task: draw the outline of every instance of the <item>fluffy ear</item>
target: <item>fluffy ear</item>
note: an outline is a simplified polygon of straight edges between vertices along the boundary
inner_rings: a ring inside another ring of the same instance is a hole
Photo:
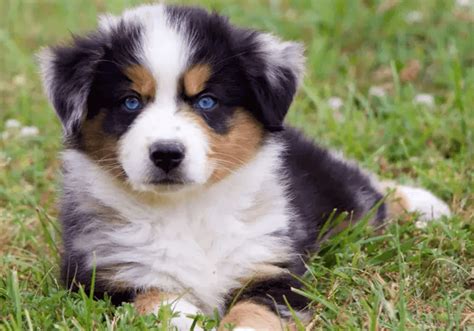
[[[259,119],[269,131],[278,131],[283,129],[283,122],[286,115],[303,76],[305,62],[304,53],[304,48],[301,43],[283,41],[272,35],[261,33],[256,33],[251,36],[252,41],[249,46],[255,49],[254,51],[244,51],[242,56],[251,88],[253,92],[253,97]]]
[[[105,14],[100,14],[98,18],[98,22],[99,30],[107,32],[109,32],[116,28],[120,23],[120,18],[116,16],[107,13]]]
[[[54,107],[63,125],[65,138],[72,138],[78,133],[83,120],[86,114],[86,102],[92,82],[96,65],[103,55],[103,48],[98,36],[91,36],[83,38],[75,38],[70,46],[61,46],[44,49],[38,55],[44,88],[50,101]]]

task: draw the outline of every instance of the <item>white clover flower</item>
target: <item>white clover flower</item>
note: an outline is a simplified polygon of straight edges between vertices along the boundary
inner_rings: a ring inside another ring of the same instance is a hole
[[[428,223],[427,221],[419,220],[415,222],[415,227],[418,229],[423,229],[427,227]]]
[[[383,87],[379,86],[371,86],[368,92],[369,96],[383,98],[381,97],[385,97],[387,93],[386,94],[386,90]]]
[[[423,20],[423,16],[422,12],[418,11],[412,11],[408,13],[407,13],[404,18],[406,22],[411,24],[420,22]]]
[[[415,104],[422,105],[426,106],[430,108],[434,107],[435,103],[434,96],[430,94],[422,93],[417,95],[416,95],[413,101]]]
[[[7,130],[16,129],[17,129],[21,127],[21,124],[18,120],[14,119],[8,119],[5,123],[5,127]]]
[[[31,126],[24,126],[20,131],[20,137],[26,138],[33,137],[37,136],[39,134],[39,130],[37,127]]]
[[[448,47],[448,51],[449,55],[454,56],[452,57],[457,56],[458,52],[458,50],[455,43],[449,43]]]
[[[456,0],[456,5],[460,7],[474,7],[474,0]]]
[[[6,141],[6,140],[10,139],[10,135],[11,136],[9,132],[7,131],[3,132],[2,132],[0,136],[2,140]]]
[[[328,106],[333,110],[338,110],[342,108],[343,104],[344,104],[342,99],[338,97],[330,97],[327,101]]]
[[[3,167],[7,166],[11,161],[11,157],[9,157],[6,153],[0,152],[0,168]],[[1,133],[0,136],[1,138]]]
[[[16,75],[13,79],[13,84],[17,86],[25,86],[27,81],[26,77],[23,75]]]

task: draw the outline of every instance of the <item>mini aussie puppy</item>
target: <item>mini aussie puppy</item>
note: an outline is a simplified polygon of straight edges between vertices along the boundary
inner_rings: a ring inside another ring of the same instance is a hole
[[[372,210],[371,223],[380,225],[391,216],[416,211],[426,220],[450,214],[447,205],[423,189],[380,183],[355,165],[305,139],[299,132],[283,124],[284,119],[303,74],[303,47],[298,43],[282,41],[272,35],[233,26],[223,17],[195,8],[160,5],[148,5],[125,11],[120,17],[102,16],[98,30],[84,37],[74,37],[72,43],[47,49],[40,55],[45,90],[63,125],[65,138],[63,191],[60,212],[64,245],[62,276],[66,285],[76,289],[80,284],[88,290],[95,275],[95,296],[109,295],[115,303],[131,301],[141,314],[155,313],[162,304],[170,304],[177,313],[172,322],[180,330],[189,329],[193,320],[187,316],[201,312],[207,314],[216,309],[224,316],[221,325],[230,324],[245,330],[279,330],[293,325],[284,298],[304,317],[308,301],[290,290],[298,285],[293,275],[303,275],[305,258],[317,249],[319,232],[331,214],[349,212],[346,223],[355,222]],[[383,201],[387,186],[394,189],[391,200]],[[338,231],[345,224],[340,224],[330,232]]]

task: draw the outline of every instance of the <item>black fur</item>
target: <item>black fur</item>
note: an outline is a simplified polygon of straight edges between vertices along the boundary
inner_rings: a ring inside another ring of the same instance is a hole
[[[92,83],[87,100],[87,120],[93,119],[101,111],[105,112],[104,124],[103,129],[106,134],[118,137],[125,133],[130,125],[137,116],[139,112],[133,113],[128,112],[123,109],[122,101],[127,97],[131,95],[135,95],[131,89],[131,80],[124,74],[124,70],[130,66],[140,63],[136,55],[134,54],[133,49],[140,47],[141,41],[140,26],[126,27],[121,23],[116,29],[108,34],[108,41],[102,45],[102,49],[103,55],[100,61],[96,66]]]
[[[85,117],[92,118],[97,114],[100,108],[110,109],[116,106],[117,93],[124,89],[125,83],[128,81],[121,72],[122,67],[138,62],[133,50],[139,47],[140,41],[140,25],[133,26],[120,24],[112,31],[106,33],[100,31],[92,33],[85,37],[75,37],[70,45],[54,47],[50,50],[52,58],[50,65],[52,69],[49,89],[52,102],[65,129],[65,135],[69,143],[76,143],[79,135],[82,123]],[[108,128],[111,132],[124,131],[124,122],[131,122],[128,118],[120,120],[114,119],[107,123],[115,123],[120,128]]]
[[[259,33],[230,25],[225,17],[209,13],[202,9],[170,6],[168,10],[174,23],[179,26],[185,19],[188,36],[192,36],[192,47],[195,51],[189,65],[201,63],[209,64],[212,69],[212,74],[203,93],[209,93],[218,98],[218,108],[211,112],[199,112],[205,120],[216,132],[223,134],[227,132],[231,119],[236,107],[247,109],[271,132],[282,130],[283,121],[297,88],[297,74],[294,70],[268,62],[260,48]],[[50,89],[53,104],[65,128],[65,134],[69,142],[77,142],[83,120],[92,118],[102,109],[107,109],[106,132],[118,136],[126,130],[137,115],[116,111],[121,106],[117,103],[129,92],[128,80],[123,71],[128,65],[140,63],[133,50],[140,48],[142,27],[138,23],[134,25],[120,24],[110,31],[100,31],[85,37],[75,37],[71,45],[52,48],[53,60],[51,64],[53,69]],[[192,105],[195,99],[182,95],[183,101]],[[268,73],[270,69],[277,81],[271,83]]]
[[[379,203],[383,197],[374,187],[369,177],[361,171],[357,165],[340,159],[327,150],[304,137],[301,133],[294,129],[287,127],[282,136],[288,148],[284,156],[284,170],[288,175],[290,182],[289,191],[293,207],[299,216],[300,222],[304,225],[303,230],[304,238],[298,238],[296,243],[298,252],[313,252],[318,244],[314,241],[324,223],[335,209],[337,211],[336,215],[343,212],[351,213],[351,218],[355,221],[360,219]],[[375,216],[375,222],[381,222],[385,217],[385,206],[382,204]]]
[[[282,180],[288,180],[288,194],[294,215],[291,232],[273,234],[289,238],[298,259],[280,266],[300,277],[305,271],[304,260],[318,249],[317,239],[322,226],[333,211],[351,213],[353,220],[360,219],[383,198],[373,186],[369,177],[356,166],[345,162],[335,157],[329,152],[306,139],[296,130],[283,126],[283,121],[296,91],[299,74],[297,64],[281,62],[272,63],[263,51],[259,32],[232,27],[225,18],[200,9],[170,6],[168,10],[172,22],[181,29],[187,29],[186,35],[192,36],[192,48],[196,51],[189,60],[189,67],[199,63],[209,64],[212,69],[212,74],[203,93],[213,94],[219,100],[218,110],[200,113],[210,127],[220,134],[225,134],[229,128],[231,118],[236,108],[241,107],[252,113],[266,130],[266,136],[278,138],[287,147],[283,155]],[[104,132],[118,137],[126,131],[137,115],[121,112],[119,102],[129,91],[130,82],[123,72],[124,67],[140,63],[133,50],[141,48],[140,25],[119,25],[111,31],[101,31],[84,38],[75,38],[71,46],[56,47],[52,51],[52,78],[49,88],[52,101],[65,128],[66,137],[70,139],[80,137],[81,119],[91,120],[101,111],[105,109]],[[73,188],[65,192],[60,215],[63,227],[64,248],[62,278],[67,286],[77,290],[77,284],[83,284],[87,290],[91,288],[92,270],[86,267],[86,257],[73,247],[73,241],[77,236],[95,230],[85,228],[97,214],[77,211],[75,201],[79,200],[81,192],[75,192]],[[285,307],[284,296],[295,309],[302,309],[308,304],[307,300],[290,290],[300,285],[290,274],[250,284],[242,293],[240,299],[252,300],[275,309],[275,303]],[[103,297],[106,291],[116,303],[132,300],[136,289],[115,289],[108,282],[98,278],[95,287],[96,297]],[[375,221],[380,222],[385,218],[385,207],[382,203],[376,214]],[[182,92],[179,101],[193,104],[196,96],[187,96]],[[268,76],[268,70],[272,70],[272,76]],[[284,51],[282,60],[288,55]],[[289,48],[296,46],[288,43]],[[229,302],[233,299],[229,293]]]
[[[241,107],[250,111],[264,126],[270,132],[282,130],[283,121],[295,94],[297,86],[297,73],[286,67],[267,62],[266,54],[262,53],[259,38],[260,33],[250,30],[235,27],[230,25],[227,18],[214,13],[209,13],[201,8],[170,6],[168,10],[174,23],[179,27],[186,20],[187,35],[192,36],[192,47],[195,51],[191,63],[197,64],[202,63],[210,64],[213,72],[204,92],[214,94],[220,102],[220,108],[213,112],[205,114],[204,118],[210,126],[220,133],[226,133],[226,120],[230,118],[236,107]],[[272,83],[267,74],[268,70],[273,70],[273,74],[278,80]],[[286,54],[281,54],[282,58]]]
[[[298,256],[292,263],[282,266],[290,271],[290,275],[285,275],[253,283],[242,292],[240,299],[249,299],[267,306],[280,314],[286,313],[284,296],[293,308],[302,310],[309,304],[308,299],[295,293],[290,289],[301,287],[298,277],[302,277],[306,270],[304,263],[310,255],[316,253],[321,241],[317,239],[323,226],[335,209],[336,213],[332,219],[336,220],[338,214],[345,212],[350,214],[351,219],[354,223],[370,212],[373,208],[377,208],[373,222],[377,224],[382,223],[386,216],[385,204],[381,203],[383,197],[373,186],[369,177],[365,174],[354,164],[348,163],[336,157],[328,151],[303,136],[301,132],[287,126],[284,131],[276,134],[288,147],[283,157],[282,176],[289,179],[288,196],[292,197],[291,202],[295,216],[291,233],[278,235],[288,237],[291,241]],[[231,295],[229,302],[233,300]]]
[[[288,195],[294,197],[291,201],[295,214],[291,233],[279,233],[278,236],[285,236],[290,239],[298,257],[290,263],[280,266],[289,270],[290,274],[250,284],[241,294],[240,299],[250,299],[276,310],[275,304],[285,307],[284,295],[294,309],[304,309],[309,300],[291,291],[291,287],[298,287],[302,284],[292,275],[301,276],[305,273],[304,261],[317,249],[319,232],[333,210],[337,208],[337,213],[350,212],[354,221],[361,218],[380,202],[383,197],[372,185],[370,179],[355,165],[346,163],[335,157],[328,151],[316,145],[293,128],[286,127],[284,131],[274,134],[285,142],[288,148],[284,156],[284,162],[282,170],[284,177],[289,179]],[[62,277],[66,284],[75,288],[74,284],[79,283],[89,289],[93,271],[84,267],[86,256],[76,254],[72,245],[72,241],[94,215],[78,214],[71,199],[66,199],[67,203],[62,205],[63,234],[65,249],[63,260]],[[96,296],[100,298],[107,292],[116,303],[133,300],[135,290],[111,292],[108,284],[99,280],[95,286]],[[381,204],[375,217],[375,222],[382,222],[385,217],[385,205]],[[228,303],[232,302],[233,296],[229,292]],[[76,192],[65,192],[71,196]]]
[[[60,277],[62,282],[66,288],[76,292],[81,285],[88,295],[92,288],[94,288],[94,297],[98,299],[110,298],[113,304],[118,305],[124,302],[131,302],[136,294],[136,289],[117,289],[111,286],[110,282],[97,276],[93,287],[92,284],[94,271],[87,266],[87,255],[77,250],[74,246],[74,239],[80,234],[86,233],[86,226],[92,222],[93,218],[98,216],[93,213],[78,212],[75,201],[80,199],[75,191],[66,189],[63,193],[63,197],[59,217],[62,223],[63,252],[61,258],[61,268]],[[96,275],[100,274],[101,270],[99,268],[95,270]]]

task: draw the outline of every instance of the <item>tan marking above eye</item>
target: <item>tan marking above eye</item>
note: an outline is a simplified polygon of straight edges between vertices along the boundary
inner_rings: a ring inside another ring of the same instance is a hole
[[[183,79],[184,91],[187,96],[194,96],[198,94],[204,90],[206,82],[208,81],[212,73],[211,68],[208,64],[198,64],[194,66],[184,74]]]
[[[132,82],[131,88],[141,95],[143,97],[147,99],[154,99],[156,92],[157,84],[155,79],[149,70],[144,67],[140,65],[133,65],[126,68],[124,72],[125,74]]]

